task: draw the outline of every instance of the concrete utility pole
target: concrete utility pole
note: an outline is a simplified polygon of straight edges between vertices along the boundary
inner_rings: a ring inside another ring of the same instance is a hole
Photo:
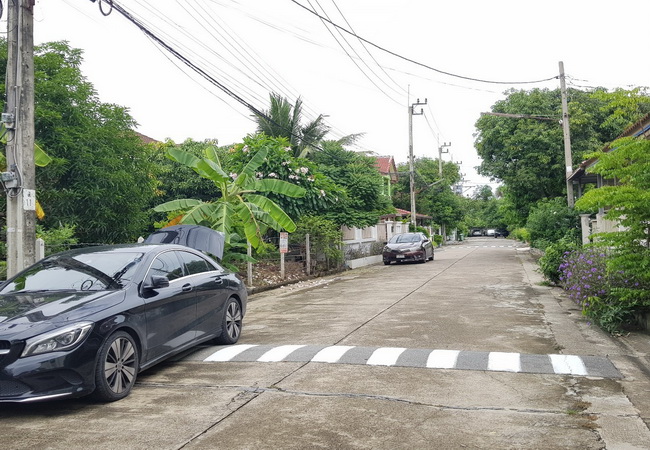
[[[443,148],[452,146],[451,145],[451,141],[450,143],[444,143],[438,147],[439,161],[439,175],[440,179],[442,179],[443,169],[442,158],[442,154],[444,153],[448,153],[448,150],[443,151]]]
[[[420,103],[418,98],[416,102],[408,106],[409,126],[409,162],[410,184],[411,219],[411,223],[414,227],[416,224],[416,215],[415,192],[414,185],[415,187],[414,166],[413,143],[412,116],[415,115],[423,115],[423,111],[421,108],[419,113],[414,112],[414,107],[427,104],[427,99],[424,100],[424,103]]]
[[[569,178],[573,171],[572,164],[572,158],[570,134],[569,118],[567,97],[564,67],[562,60],[559,64],[562,108],[562,122],[564,138],[565,163],[566,169],[565,177],[566,179],[567,203],[569,208],[574,208],[574,200],[573,185]]]
[[[34,121],[34,70],[33,47],[33,8],[36,0],[16,0],[7,2],[8,12],[7,23],[8,57],[6,80],[6,110],[0,118],[6,129],[7,144],[6,148],[7,170],[0,175],[7,194],[7,275],[11,276],[35,262],[35,222],[36,218],[35,209]]]

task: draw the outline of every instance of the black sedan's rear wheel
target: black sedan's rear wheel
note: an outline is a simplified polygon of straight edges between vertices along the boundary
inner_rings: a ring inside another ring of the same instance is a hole
[[[227,303],[222,323],[222,334],[214,340],[218,344],[225,344],[230,345],[237,342],[241,334],[243,317],[240,303],[236,299],[231,297]]]
[[[96,389],[92,395],[99,400],[109,402],[119,400],[128,396],[136,380],[139,364],[139,355],[137,346],[133,338],[127,332],[119,331],[110,336],[104,343],[99,351],[95,374]]]

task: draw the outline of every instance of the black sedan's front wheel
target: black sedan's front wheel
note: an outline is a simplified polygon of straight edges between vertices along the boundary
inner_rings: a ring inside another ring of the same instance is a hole
[[[230,345],[237,342],[241,334],[243,317],[240,303],[234,298],[229,298],[226,307],[222,323],[222,334],[214,340],[218,344],[225,344]]]
[[[96,388],[93,394],[98,400],[109,402],[119,400],[128,396],[136,380],[139,364],[139,355],[137,346],[133,338],[127,332],[119,331],[109,336],[100,349],[96,366],[95,375]]]

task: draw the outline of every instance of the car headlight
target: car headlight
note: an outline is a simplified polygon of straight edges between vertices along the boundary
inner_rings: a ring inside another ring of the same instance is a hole
[[[58,329],[48,333],[31,338],[26,341],[26,345],[21,357],[36,355],[51,352],[68,350],[80,344],[87,335],[93,326],[93,322],[84,322]]]

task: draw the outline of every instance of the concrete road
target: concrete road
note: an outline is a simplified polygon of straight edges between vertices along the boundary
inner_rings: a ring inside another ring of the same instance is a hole
[[[529,253],[511,240],[472,237],[461,244],[443,248],[430,263],[367,267],[308,283],[252,295],[240,344],[229,347],[204,347],[141,374],[132,396],[113,404],[98,404],[82,400],[30,405],[2,405],[0,411],[0,446],[5,449],[137,449],[196,449],[413,448],[650,449],[650,344],[648,335],[636,334],[613,339],[590,325],[559,289],[543,286]]]

